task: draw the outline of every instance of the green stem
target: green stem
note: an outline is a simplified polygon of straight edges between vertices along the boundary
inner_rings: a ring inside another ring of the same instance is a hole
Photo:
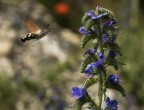
[[[103,82],[101,72],[99,75],[99,87],[98,96],[98,100],[97,104],[98,106],[98,110],[101,110],[102,99],[103,93]]]
[[[100,72],[99,75],[99,87],[98,96],[98,100],[97,104],[98,106],[98,110],[101,110],[102,99],[103,95],[103,86],[104,88],[103,83],[103,72]],[[102,30],[101,20],[100,18],[98,28],[100,30],[98,30],[100,38],[101,38],[103,29]],[[100,51],[103,55],[104,53],[104,51],[101,45],[101,39],[100,42]]]
[[[99,75],[99,85],[98,98],[98,110],[101,110],[101,107],[103,95],[104,95],[104,98],[106,98],[105,91],[106,93],[106,89],[103,87],[105,87],[106,75],[106,71],[103,70],[103,66],[101,69],[101,71]],[[99,26],[98,28],[100,39],[101,37],[102,39],[103,27],[101,24],[102,20],[101,22],[101,18],[99,21]],[[101,52],[104,56],[104,50],[102,46],[102,41],[101,43],[102,40],[101,38],[100,42],[100,54]]]

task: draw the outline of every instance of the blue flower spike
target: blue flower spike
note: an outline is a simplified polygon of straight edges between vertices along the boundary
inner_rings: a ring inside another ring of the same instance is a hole
[[[118,110],[118,103],[116,100],[112,100],[108,97],[106,98],[106,94],[107,89],[111,89],[115,90],[119,92],[124,96],[126,95],[125,90],[121,84],[120,83],[119,77],[117,74],[113,74],[109,75],[107,69],[111,66],[113,66],[115,70],[118,70],[121,63],[116,58],[117,54],[121,56],[122,55],[122,51],[120,47],[117,43],[116,40],[118,36],[117,31],[118,28],[114,26],[117,22],[117,20],[114,15],[113,12],[105,8],[98,6],[97,5],[96,10],[93,10],[86,12],[82,18],[81,23],[82,21],[82,27],[79,28],[79,31],[82,35],[81,42],[80,44],[82,48],[89,48],[84,52],[80,69],[80,72],[87,76],[87,77],[82,87],[73,87],[72,90],[72,96],[77,99],[75,105],[75,110],[82,110],[82,106],[86,104],[86,105],[89,110]],[[96,97],[93,96],[89,94],[86,90],[94,84],[99,84],[98,92]],[[105,108],[104,109],[102,108],[103,100],[103,96],[105,100],[105,97],[106,99],[106,104]]]

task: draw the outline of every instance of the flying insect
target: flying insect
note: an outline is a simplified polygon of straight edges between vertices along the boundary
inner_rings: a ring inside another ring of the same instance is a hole
[[[48,29],[48,28],[44,30],[41,30],[37,25],[31,18],[27,17],[26,18],[26,26],[27,24],[28,33],[25,37],[21,38],[21,42],[25,42],[31,40],[38,40],[44,37],[50,32],[53,30]]]

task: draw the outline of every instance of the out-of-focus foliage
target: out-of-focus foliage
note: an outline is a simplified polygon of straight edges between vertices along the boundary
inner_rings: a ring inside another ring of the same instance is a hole
[[[0,76],[0,108],[1,110],[5,109],[6,110],[15,109],[15,104],[17,100],[17,98],[19,95],[18,94],[18,90],[17,86],[13,83],[12,83],[10,79],[5,76]]]
[[[128,102],[131,102],[132,98],[136,97],[135,98],[134,100],[136,101],[139,106],[140,107],[144,108],[143,104],[144,102],[144,98],[143,100],[144,94],[143,96],[144,88],[144,84],[143,82],[144,74],[143,75],[144,70],[143,65],[144,67],[144,59],[143,61],[144,53],[144,35],[143,30],[139,29],[138,31],[128,31],[128,30],[121,35],[121,44],[124,50],[124,54],[123,59],[124,63],[125,61],[126,67],[122,68],[122,76],[125,78],[124,83],[126,85],[128,98]],[[128,105],[131,106],[133,105]]]

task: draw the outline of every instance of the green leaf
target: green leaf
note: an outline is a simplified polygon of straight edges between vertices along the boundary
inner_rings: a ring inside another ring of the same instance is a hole
[[[82,18],[81,22],[84,23],[89,19],[92,18],[86,14],[84,14],[84,16]]]
[[[105,8],[101,7],[100,8],[98,11],[100,14],[103,13],[109,13],[105,16],[103,17],[109,17],[106,19],[110,18],[108,19],[112,19],[116,21],[117,21],[115,17],[114,16],[113,12]]]
[[[93,102],[92,101],[90,97],[91,96],[86,96],[84,97],[83,97],[79,99],[77,99],[74,105],[75,109],[76,110],[82,110],[82,106],[87,103],[89,102]]]
[[[92,61],[91,56],[87,56],[89,57],[84,58],[81,64],[80,72],[83,73],[84,69],[86,68],[88,64],[93,62],[93,59]]]
[[[83,85],[86,89],[93,85],[97,83],[98,79],[98,77],[92,77],[90,78],[89,78],[85,81]]]
[[[119,68],[117,61],[115,58],[108,57],[106,60],[106,64],[114,67],[115,70],[118,70]]]
[[[106,88],[113,89],[119,91],[122,95],[123,96],[127,95],[125,93],[124,87],[123,89],[122,85],[118,84],[109,84],[107,81],[105,84]]]
[[[84,48],[88,41],[91,41],[89,40],[94,39],[94,36],[92,35],[83,35],[81,41],[80,45],[81,45],[82,48]]]
[[[99,44],[96,38],[95,40],[93,40],[92,44],[92,48],[93,48],[97,50],[98,46],[99,48]]]
[[[90,30],[92,27],[93,26],[97,24],[96,21],[95,21],[91,19],[88,19],[90,20],[86,20],[88,21],[84,23],[84,28],[85,26],[86,31]]]
[[[122,55],[122,51],[118,44],[116,43],[110,43],[108,44],[109,48],[110,49],[116,51],[121,57]]]
[[[86,22],[87,22],[88,19],[90,19],[92,18],[88,15],[87,14],[86,12],[82,18],[81,22],[84,24]],[[90,11],[95,13],[95,11],[93,10]]]

